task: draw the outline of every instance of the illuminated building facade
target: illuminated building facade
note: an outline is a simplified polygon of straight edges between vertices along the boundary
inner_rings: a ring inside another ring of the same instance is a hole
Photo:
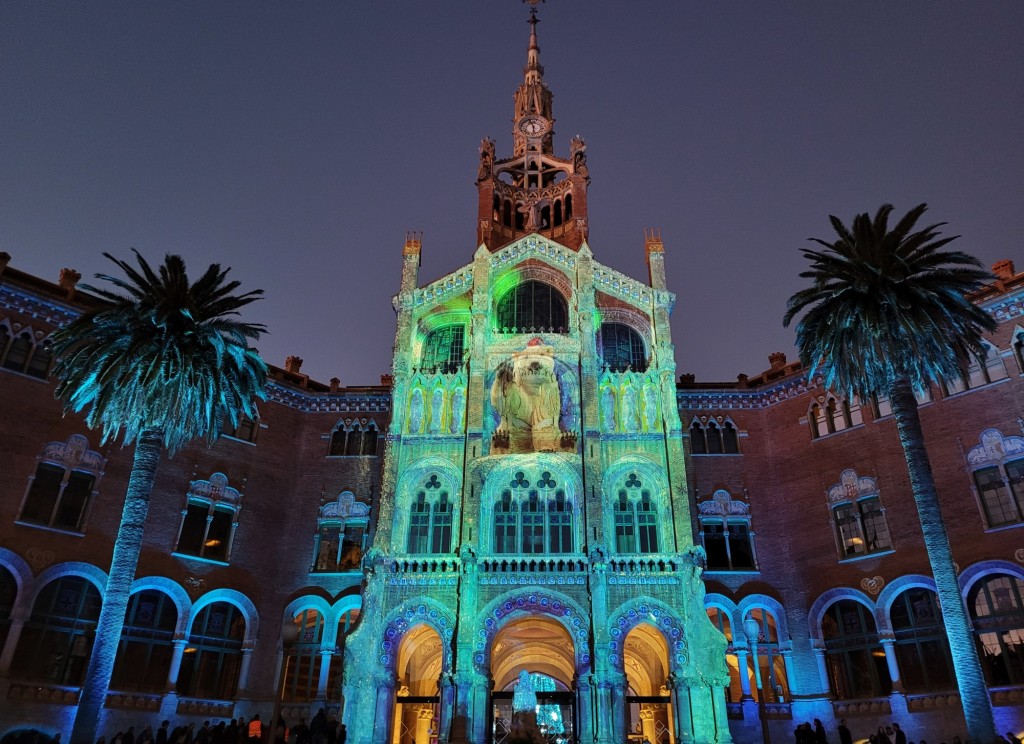
[[[275,370],[261,418],[161,463],[105,722],[106,734],[125,726],[269,715],[280,692],[286,719],[310,718],[321,707],[345,721],[353,744],[507,742],[514,682],[526,670],[537,690],[540,731],[552,744],[758,741],[762,713],[776,737],[790,737],[795,723],[821,717],[830,733],[846,717],[857,739],[896,719],[913,739],[953,736],[963,725],[924,549],[887,400],[845,401],[777,354],[763,374],[724,384],[676,376],[660,234],[647,235],[648,282],[631,279],[596,262],[588,240],[586,147],[577,137],[565,158],[555,155],[551,94],[544,83],[534,23],[523,83],[516,92],[512,156],[500,160],[490,139],[479,148],[477,249],[470,264],[421,287],[419,238],[404,242],[393,372],[377,386],[358,388],[309,380],[296,357]],[[131,454],[106,444],[54,401],[48,335],[95,300],[75,290],[78,275],[66,269],[56,285],[18,271],[0,254],[0,732],[27,727],[68,734],[97,618]],[[971,611],[1000,729],[1024,730],[1024,421],[1024,278],[1007,262],[993,267],[999,280],[975,299],[999,321],[986,362],[921,398],[921,412],[966,600]],[[299,632],[282,643],[285,625]]]

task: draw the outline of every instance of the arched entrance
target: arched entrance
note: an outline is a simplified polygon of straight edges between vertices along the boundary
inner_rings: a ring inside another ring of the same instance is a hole
[[[627,741],[634,744],[675,744],[671,695],[668,678],[670,668],[668,646],[661,632],[648,623],[639,623],[627,634],[623,649],[624,669],[627,680]]]
[[[391,744],[437,744],[439,727],[440,681],[443,657],[441,639],[436,630],[425,624],[420,624],[409,629],[403,637],[397,652],[397,691],[391,739]]]
[[[578,729],[573,685],[575,676],[575,646],[569,633],[563,625],[553,618],[541,615],[528,615],[509,622],[495,635],[491,651],[491,674],[494,684],[491,701],[489,728],[492,744],[505,744],[511,737],[513,691],[521,671],[529,673],[537,694],[537,721],[542,736],[552,744],[564,744],[576,740]]]

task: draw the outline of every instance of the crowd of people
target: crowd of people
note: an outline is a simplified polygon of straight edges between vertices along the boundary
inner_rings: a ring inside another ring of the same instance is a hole
[[[878,726],[876,732],[867,735],[867,744],[928,744],[927,740],[909,741],[900,724],[894,722],[885,726]],[[806,722],[798,725],[794,732],[796,744],[832,744],[821,720],[815,718],[813,724]],[[839,744],[853,744],[855,738],[847,725],[846,719],[841,719],[837,731]],[[1020,738],[1012,732],[1007,732],[1005,736],[998,736],[998,744],[1024,744]],[[948,744],[963,744],[960,736],[953,735]],[[947,740],[941,739],[939,744],[947,744]],[[965,744],[972,744],[969,738]],[[862,735],[857,741],[863,741]]]

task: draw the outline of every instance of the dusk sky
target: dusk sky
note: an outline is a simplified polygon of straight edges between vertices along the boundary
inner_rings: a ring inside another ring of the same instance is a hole
[[[498,158],[511,155],[512,97],[526,60],[528,7],[516,1],[47,2],[8,0],[0,4],[0,249],[12,254],[11,266],[56,281],[60,267],[74,267],[87,278],[111,267],[101,252],[127,257],[134,246],[155,264],[168,252],[181,253],[196,277],[214,260],[230,267],[245,289],[264,288],[267,297],[245,316],[271,328],[259,348],[277,366],[291,353],[305,358],[303,371],[323,382],[336,375],[345,384],[375,384],[390,369],[401,250],[406,230],[423,230],[422,284],[468,263],[475,249],[477,147],[484,136],[496,138]],[[801,286],[807,237],[830,237],[829,213],[845,220],[891,201],[899,214],[927,201],[926,221],[948,221],[947,233],[963,235],[953,246],[977,255],[986,266],[1005,257],[1024,267],[1024,2],[727,2],[551,0],[540,7],[539,40],[546,81],[554,93],[556,155],[567,156],[569,139],[578,132],[588,144],[590,245],[597,260],[646,282],[642,229],[659,226],[665,243],[669,286],[678,296],[672,327],[680,371],[710,382],[763,371],[772,350],[794,355],[792,330],[781,328],[786,299]]]

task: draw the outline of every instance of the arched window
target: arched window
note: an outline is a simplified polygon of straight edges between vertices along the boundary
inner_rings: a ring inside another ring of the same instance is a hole
[[[118,691],[140,691],[163,692],[166,688],[173,650],[173,639],[178,617],[177,608],[169,596],[159,590],[144,590],[135,593],[130,597],[110,687]]]
[[[246,416],[241,416],[238,421],[237,425],[232,425],[230,419],[225,417],[222,425],[221,436],[249,443],[255,444],[260,425],[254,420]]]
[[[496,309],[497,331],[503,333],[527,333],[548,331],[556,333],[566,333],[568,326],[568,314],[566,301],[559,291],[547,284],[538,281],[530,280],[521,283],[507,292],[498,300]]]
[[[495,506],[494,513],[494,553],[515,553],[517,548],[518,504],[512,500],[511,491],[506,490]]]
[[[720,428],[714,420],[709,420],[705,428],[705,433],[707,445],[707,454],[722,454],[723,450],[723,442]]]
[[[341,421],[332,432],[330,442],[328,456],[372,456],[376,455],[379,431],[374,419],[364,420],[353,419],[348,421]]]
[[[973,476],[989,527],[994,527],[1021,522],[1024,511],[1024,458],[1006,462],[1001,465],[994,465],[973,471]]]
[[[83,435],[74,435],[65,442],[50,442],[45,447],[34,475],[30,481],[18,522],[42,525],[77,532],[84,531],[87,516],[104,463],[102,456],[88,449],[88,441]]]
[[[631,473],[626,477],[623,486],[619,489],[614,507],[616,552],[621,553],[657,553],[659,548],[657,520],[657,507],[651,496],[650,490],[644,487],[638,473]]]
[[[0,650],[5,646],[11,622],[11,613],[17,597],[18,589],[15,577],[6,567],[0,565]]]
[[[183,656],[177,684],[178,695],[218,700],[232,700],[237,690],[246,625],[244,615],[233,605],[226,602],[216,602],[202,609],[194,620]]]
[[[701,424],[699,420],[695,418],[692,423],[690,428],[691,450],[692,454],[707,454],[708,450],[704,427]]]
[[[5,359],[6,352],[12,337],[10,329],[5,323],[0,323],[0,360]]]
[[[335,652],[331,657],[326,690],[326,697],[337,700],[341,692],[344,664],[344,649],[349,633],[351,633],[360,613],[360,609],[352,609],[343,613],[337,624],[337,630]]]
[[[313,609],[307,609],[298,613],[292,620],[298,631],[295,642],[288,647],[285,660],[286,667],[282,695],[285,701],[296,703],[306,703],[316,701],[322,664],[331,658],[322,654],[322,643],[324,628],[324,619],[322,614]]]
[[[739,454],[738,441],[738,433],[733,423],[727,420],[722,427],[723,451],[726,454]]]
[[[809,410],[808,421],[811,428],[812,438],[817,438],[863,424],[863,420],[859,401],[840,400],[829,394],[823,406],[815,401]]]
[[[937,595],[933,591],[923,588],[912,588],[898,594],[890,609],[891,626],[895,636],[895,651],[903,685],[907,692],[930,692],[951,690],[956,687],[950,651],[943,624]]]
[[[35,345],[29,332],[25,330],[13,339],[9,346],[6,356],[3,361],[3,367],[17,372],[24,372],[29,358]]]
[[[620,323],[602,323],[601,328],[601,355],[603,363],[611,372],[621,372],[629,370],[642,372],[647,370],[648,362],[644,341],[640,334],[630,326]]]
[[[972,357],[970,363],[960,377],[944,381],[944,387],[946,395],[952,395],[970,389],[974,389],[1007,377],[1006,369],[998,349],[990,344],[983,342],[985,356],[980,360]]]
[[[710,621],[725,637],[727,644],[726,660],[731,681],[725,691],[727,700],[731,702],[740,701],[743,695],[737,656],[734,652],[734,645],[730,619],[728,613],[717,607],[707,607],[706,611]],[[741,674],[749,674],[745,668]]]
[[[494,526],[493,549],[495,553],[550,554],[561,554],[575,552],[573,502],[558,485],[550,472],[544,471],[533,488],[523,472],[516,472],[511,489],[505,490],[495,504],[493,512]]]
[[[52,581],[44,587],[36,599],[30,619],[23,628],[16,651],[12,669],[15,676],[61,685],[77,686],[83,682],[101,606],[100,594],[94,585],[84,578],[76,576],[62,576]]]
[[[417,491],[412,502],[407,545],[407,552],[411,554],[430,554],[439,555],[451,552],[453,508],[448,492],[436,475],[430,475]]]
[[[1024,374],[1024,330],[1019,330],[1014,334],[1012,347],[1020,374]],[[3,339],[0,335],[0,343],[2,343]]]
[[[236,511],[233,506],[198,498],[189,498],[183,519],[177,546],[174,552],[185,555],[221,562],[227,562],[235,526]]]
[[[968,607],[972,616],[978,651],[987,682],[991,686],[1018,685],[1024,683],[1024,582],[1019,578],[1004,574],[994,574],[980,581],[971,590],[968,597]]]
[[[747,640],[757,646],[751,648],[765,694],[765,703],[783,703],[790,696],[784,658],[781,653],[776,617],[772,613],[762,608],[754,608],[746,615],[756,621],[759,629],[757,638]],[[750,692],[756,701],[760,693],[754,684]]]
[[[826,652],[826,666],[834,700],[844,700],[879,697],[888,695],[892,687],[886,660],[870,610],[855,600],[848,599],[839,601],[830,606],[822,620],[821,630]]]
[[[439,372],[446,374],[453,374],[458,371],[463,362],[465,325],[460,324],[441,326],[433,330],[428,334],[424,342],[420,370],[428,374]]]
[[[48,376],[53,358],[52,347],[52,340],[48,338],[35,346],[35,351],[30,357],[26,371],[28,375],[44,379]]]
[[[750,517],[718,518],[702,516],[700,520],[702,533],[702,543],[707,554],[707,571],[749,571],[756,569],[752,544],[753,536],[750,530]]]

